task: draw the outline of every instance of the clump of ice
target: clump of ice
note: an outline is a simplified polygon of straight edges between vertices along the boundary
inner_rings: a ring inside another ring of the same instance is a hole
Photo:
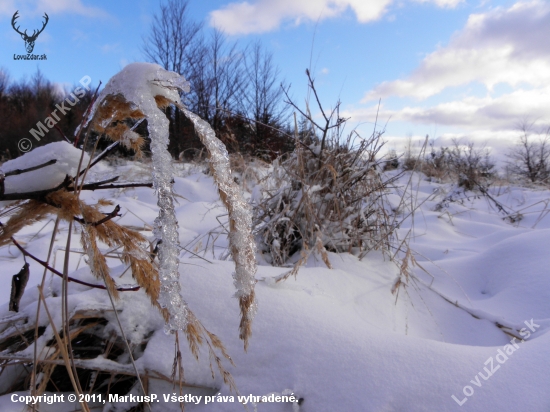
[[[158,301],[161,306],[169,311],[171,317],[166,326],[166,331],[184,330],[187,324],[187,305],[181,295],[181,289],[179,281],[178,260],[179,251],[178,224],[174,210],[174,203],[172,186],[174,173],[171,156],[167,149],[169,141],[169,121],[161,110],[157,106],[154,96],[161,96],[181,106],[179,91],[189,91],[189,86],[183,77],[176,73],[167,71],[158,65],[147,63],[133,63],[128,65],[120,72],[112,77],[100,94],[92,112],[101,104],[107,96],[122,95],[129,102],[133,104],[143,112],[147,118],[153,167],[153,183],[158,196],[159,214],[155,221],[154,234],[160,241],[158,253],[160,265],[159,272],[161,287]]]
[[[6,174],[14,171],[18,169],[22,170],[34,167],[45,163],[51,160],[58,160],[54,164],[32,171],[16,175],[7,176],[4,183],[5,193],[18,193],[29,192],[54,188],[63,182],[66,176],[75,176],[77,172],[78,167],[82,154],[81,150],[64,141],[51,143],[37,148],[15,159],[5,162],[0,168],[0,174]],[[89,159],[88,155],[84,152],[83,165],[87,164]]]

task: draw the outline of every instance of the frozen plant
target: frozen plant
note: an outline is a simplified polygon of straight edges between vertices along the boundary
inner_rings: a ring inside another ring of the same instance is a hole
[[[159,241],[158,253],[160,265],[159,271],[160,289],[158,300],[161,307],[167,309],[170,317],[166,326],[167,331],[185,330],[187,319],[187,305],[181,295],[178,267],[178,230],[174,207],[172,184],[173,172],[170,155],[167,149],[169,121],[159,107],[159,103],[167,101],[180,103],[179,90],[188,91],[189,87],[183,78],[175,73],[166,71],[156,65],[144,63],[135,63],[127,66],[120,72],[112,77],[100,94],[91,112],[95,114],[93,126],[103,132],[115,131],[113,138],[130,148],[134,148],[141,138],[134,132],[127,129],[122,121],[126,118],[147,118],[150,139],[153,165],[153,183],[158,196],[159,215],[155,221],[154,234]]]
[[[251,232],[251,212],[238,187],[231,178],[228,153],[224,145],[216,136],[210,125],[183,107],[179,93],[189,91],[189,85],[182,76],[165,70],[156,64],[134,63],[127,66],[110,80],[101,93],[92,111],[92,128],[134,150],[140,155],[143,139],[127,125],[128,121],[135,123],[143,119],[147,120],[153,163],[153,180],[158,196],[159,215],[156,220],[154,234],[159,239],[160,289],[158,300],[161,307],[167,309],[169,316],[167,327],[169,331],[186,330],[190,317],[187,305],[181,295],[178,268],[178,230],[174,207],[171,158],[167,149],[169,137],[169,121],[161,110],[171,105],[178,106],[194,124],[197,133],[207,149],[212,170],[222,200],[228,209],[230,222],[230,248],[237,268],[234,276],[241,312],[240,337],[244,340],[246,349],[251,330],[251,322],[256,308],[254,290],[256,266],[254,241]]]

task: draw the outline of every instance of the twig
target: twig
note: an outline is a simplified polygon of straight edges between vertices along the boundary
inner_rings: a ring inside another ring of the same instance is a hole
[[[58,125],[54,125],[55,128],[68,143],[72,144],[72,142],[67,138]]]
[[[49,320],[56,340],[60,350],[70,379],[74,389],[77,393],[78,399],[81,399],[80,395],[82,392],[78,390],[79,385],[77,386],[71,365],[68,355],[66,347],[62,343],[62,341],[58,333],[48,308],[46,302],[42,289],[38,286],[39,295],[43,302]],[[90,412],[88,406],[85,402],[81,402],[82,409],[87,412]]]
[[[96,222],[87,222],[83,219],[75,217],[74,216],[74,220],[84,225],[97,226],[110,220],[114,218],[114,217],[121,216],[117,214],[120,210],[120,206],[118,204],[113,211],[108,214],[102,219]]]
[[[63,278],[63,274],[58,271],[45,262],[36,257],[27,251],[12,237],[9,239],[11,239],[14,244],[25,256],[29,257],[53,273],[62,278]],[[68,282],[73,282],[87,286],[93,288],[102,289],[106,289],[104,285],[93,284],[80,280],[71,277],[67,277]],[[118,287],[116,290],[124,292],[125,291],[138,291],[140,288],[140,286],[135,286],[130,288],[126,288]]]
[[[4,174],[5,177],[22,174],[25,173],[43,168],[44,167],[57,163],[57,159],[53,159],[49,161],[39,165],[25,169],[15,169]]]
[[[92,191],[106,189],[128,188],[141,187],[146,187],[151,188],[153,187],[153,183],[138,183],[118,184],[114,184],[106,185],[102,184],[100,185],[97,183],[90,183],[92,184],[87,184],[82,186],[82,190],[88,190]]]
[[[147,395],[146,391],[143,384],[140,374],[134,359],[130,345],[124,331],[124,329],[120,321],[116,308],[111,292],[108,288],[106,288],[111,304],[113,308],[114,314],[122,336],[124,342],[125,342],[128,352],[129,357],[136,374],[137,379],[143,392],[143,395]],[[145,402],[151,412],[151,406],[149,402],[145,401]],[[106,279],[104,279],[106,285],[107,284]]]
[[[66,252],[64,259],[62,288],[61,297],[62,297],[61,304],[62,324],[64,347],[59,349],[62,351],[64,359],[68,356],[70,362],[67,366],[67,370],[70,364],[74,378],[73,381],[73,387],[77,393],[83,393],[82,389],[74,361],[74,353],[72,347],[70,328],[69,324],[70,320],[68,306],[68,280],[69,262],[70,254]],[[72,229],[72,220],[69,223],[66,249],[70,249]],[[86,410],[87,406],[83,403],[83,409]]]
[[[71,184],[70,176],[66,175],[65,179],[62,183],[55,187],[50,189],[28,192],[16,193],[0,194],[0,200],[21,200],[38,199],[42,199],[50,193],[57,191],[61,189],[66,188]]]
[[[35,344],[33,348],[33,366],[31,378],[31,394],[34,396],[36,393],[36,385],[37,363],[38,354],[37,353],[37,345]],[[46,263],[49,263],[50,258],[52,253],[53,247],[59,224],[60,219],[58,215],[55,222],[53,230],[48,252]],[[41,306],[41,302],[40,298],[37,303],[36,319],[37,319],[34,330],[34,342],[37,341],[39,336],[38,331],[38,322]],[[44,270],[40,287],[43,290],[45,283],[47,268],[44,268]],[[33,411],[35,411],[35,405],[33,405]]]

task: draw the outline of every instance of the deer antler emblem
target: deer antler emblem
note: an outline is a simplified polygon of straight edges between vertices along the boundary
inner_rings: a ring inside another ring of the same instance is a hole
[[[17,33],[19,33],[25,42],[25,46],[28,53],[32,53],[34,48],[35,42],[39,34],[43,31],[47,24],[49,20],[48,14],[44,13],[45,20],[42,27],[39,31],[34,30],[31,36],[27,35],[27,29],[23,32],[19,31],[20,26],[16,27],[15,24],[18,17],[18,11],[16,11],[12,18],[12,26]]]

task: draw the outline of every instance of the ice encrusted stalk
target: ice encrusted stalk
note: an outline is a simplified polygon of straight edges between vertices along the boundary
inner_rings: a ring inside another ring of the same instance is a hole
[[[167,149],[169,141],[169,121],[158,107],[155,97],[161,96],[174,103],[180,104],[179,90],[189,91],[188,83],[176,73],[167,71],[155,64],[143,63],[134,63],[127,66],[110,80],[102,91],[97,101],[100,105],[108,96],[121,95],[147,118],[153,167],[153,184],[158,196],[159,215],[155,220],[153,234],[160,241],[158,251],[160,287],[158,303],[169,312],[170,316],[166,326],[166,331],[186,330],[188,306],[182,297],[178,271],[179,255],[178,223],[174,212],[173,181],[174,173],[171,156]],[[104,119],[105,128],[110,119]]]
[[[240,189],[233,180],[231,173],[228,153],[226,147],[216,136],[210,125],[195,114],[180,106],[184,114],[193,122],[196,131],[208,152],[209,160],[214,179],[218,186],[220,197],[228,209],[230,229],[229,238],[230,250],[235,263],[236,270],[233,276],[237,291],[235,296],[239,299],[241,313],[240,332],[240,338],[244,340],[246,350],[248,339],[251,333],[251,323],[257,307],[255,299],[254,288],[256,282],[255,275],[257,268],[255,256],[256,248],[252,233],[252,218],[248,202],[243,197]]]
[[[153,234],[161,242],[158,249],[159,267],[159,276],[161,283],[160,293],[158,301],[161,307],[166,308],[170,314],[170,319],[167,325],[167,330],[185,330],[187,319],[187,305],[181,295],[181,287],[179,281],[179,253],[178,224],[175,214],[172,186],[173,178],[172,158],[167,149],[169,132],[168,133],[169,121],[155,105],[155,109],[162,115],[154,114],[148,117],[148,128],[151,139],[151,146],[153,169],[153,183],[158,196],[159,215],[155,220]]]
[[[189,86],[183,77],[173,72],[166,71],[156,64],[142,63],[134,63],[127,66],[110,80],[99,96],[92,113],[102,104],[107,106],[102,108],[101,127],[107,128],[109,124],[124,118],[126,113],[147,118],[153,166],[153,180],[158,196],[159,215],[155,221],[154,235],[160,240],[158,255],[160,264],[159,273],[161,285],[158,301],[160,306],[168,310],[170,318],[166,326],[167,331],[186,330],[188,311],[186,302],[182,299],[178,269],[178,229],[174,208],[172,159],[167,149],[169,141],[169,121],[159,107],[174,103],[194,123],[197,134],[207,149],[214,179],[218,186],[220,197],[228,209],[230,229],[229,240],[231,253],[235,262],[236,270],[233,276],[241,311],[240,336],[244,341],[246,349],[251,330],[251,322],[256,310],[254,290],[256,269],[255,246],[252,234],[252,221],[250,209],[239,188],[232,180],[228,153],[224,145],[216,136],[210,125],[193,113],[184,108],[180,100],[179,91],[189,91]],[[121,95],[125,101],[131,105],[130,109],[121,102],[116,95]]]
[[[231,254],[235,263],[234,284],[237,291],[235,295],[239,300],[241,308],[241,338],[246,341],[250,332],[249,327],[256,310],[254,291],[256,268],[256,245],[252,236],[252,216],[248,203],[244,198],[239,187],[235,183],[231,175],[231,170],[229,164],[229,155],[225,146],[216,136],[210,125],[195,114],[184,108],[181,108],[183,112],[195,125],[195,130],[208,151],[208,160],[220,193],[220,197],[227,208],[229,215],[229,241]]]

